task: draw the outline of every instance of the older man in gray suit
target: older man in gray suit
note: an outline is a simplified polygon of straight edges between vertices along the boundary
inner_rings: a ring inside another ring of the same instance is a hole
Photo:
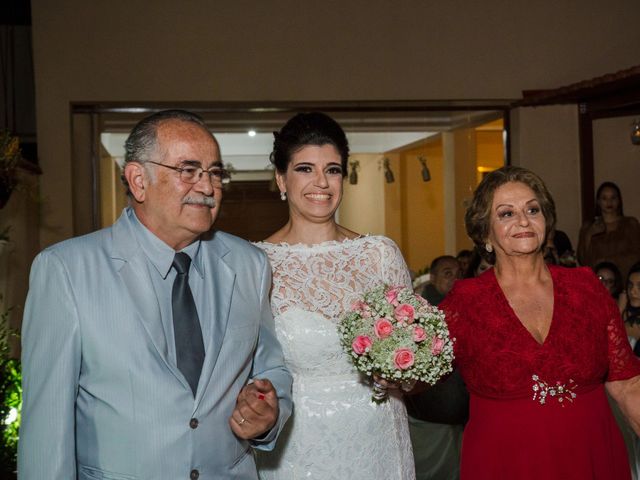
[[[129,136],[123,176],[130,194],[130,205],[112,227],[50,247],[39,254],[33,265],[23,327],[23,420],[19,450],[18,475],[23,480],[90,479],[257,479],[251,448],[271,450],[291,410],[291,376],[284,366],[269,307],[270,269],[264,253],[243,240],[211,229],[219,210],[224,176],[218,144],[197,115],[176,110],[160,112],[141,121]]]

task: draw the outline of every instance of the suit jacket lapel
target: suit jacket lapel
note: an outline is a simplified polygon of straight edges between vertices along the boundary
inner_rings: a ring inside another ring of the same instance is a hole
[[[168,346],[162,323],[160,308],[149,276],[147,260],[139,246],[136,238],[131,229],[125,210],[113,227],[113,250],[112,257],[118,264],[119,273],[125,285],[138,317],[151,340],[160,357],[169,369],[187,389],[190,389],[188,383],[177,367],[168,360]]]
[[[196,409],[211,379],[224,339],[227,328],[236,275],[230,266],[225,263],[224,257],[228,252],[228,247],[214,237],[212,240],[203,240],[202,244],[205,263],[206,267],[204,280],[206,287],[205,292],[209,293],[206,303],[208,304],[207,312],[211,312],[211,334],[205,341],[206,355],[196,397]]]

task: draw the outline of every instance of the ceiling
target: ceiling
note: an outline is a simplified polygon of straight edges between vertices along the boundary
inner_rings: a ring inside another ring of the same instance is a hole
[[[235,104],[228,108],[223,107],[180,106],[201,115],[218,140],[225,164],[231,163],[236,170],[263,170],[269,167],[269,157],[273,144],[273,132],[281,128],[288,119],[298,111],[320,110],[332,116],[344,129],[349,140],[351,153],[386,153],[426,139],[439,133],[460,128],[479,127],[486,129],[502,129],[502,122],[495,122],[503,117],[503,110],[492,109],[490,103],[475,106],[463,105],[457,106],[449,102],[445,105],[423,104],[397,102],[392,105],[380,103],[360,103],[354,104],[327,104],[281,107],[268,106],[240,108]],[[152,112],[176,106],[132,107],[111,107],[98,110],[101,115],[101,142],[110,155],[119,159],[124,156],[124,142],[131,128],[142,118]],[[82,113],[82,106],[76,106],[74,111]],[[492,106],[499,108],[504,106],[499,103]],[[249,136],[248,131],[256,132],[254,136]],[[93,105],[92,114],[97,110]]]

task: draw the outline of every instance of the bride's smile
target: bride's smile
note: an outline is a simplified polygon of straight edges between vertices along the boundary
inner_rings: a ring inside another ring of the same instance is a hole
[[[330,144],[319,145],[307,145],[294,153],[285,173],[277,175],[278,184],[281,190],[286,192],[292,214],[301,219],[316,222],[320,219],[327,220],[332,218],[341,201],[343,188],[343,171],[341,163],[341,157],[336,147]]]

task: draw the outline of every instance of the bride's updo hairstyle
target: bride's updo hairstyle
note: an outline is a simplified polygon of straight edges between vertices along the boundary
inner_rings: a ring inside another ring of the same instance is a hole
[[[491,218],[491,210],[495,191],[501,186],[510,182],[517,182],[525,184],[533,191],[538,201],[545,220],[545,242],[556,223],[556,214],[554,201],[548,189],[540,177],[530,170],[516,166],[505,166],[487,174],[475,190],[473,199],[465,214],[465,224],[467,233],[474,243],[477,251],[489,264],[495,264],[495,251],[488,252],[485,247],[490,232]],[[542,242],[541,248],[546,243]]]
[[[280,174],[286,173],[288,165],[294,154],[306,146],[321,146],[329,144],[335,147],[341,158],[342,174],[344,178],[347,174],[347,165],[349,153],[348,141],[344,131],[338,123],[326,114],[319,112],[312,112],[308,113],[300,113],[289,119],[279,132],[274,132],[274,141],[273,150],[270,156],[270,160]]]

